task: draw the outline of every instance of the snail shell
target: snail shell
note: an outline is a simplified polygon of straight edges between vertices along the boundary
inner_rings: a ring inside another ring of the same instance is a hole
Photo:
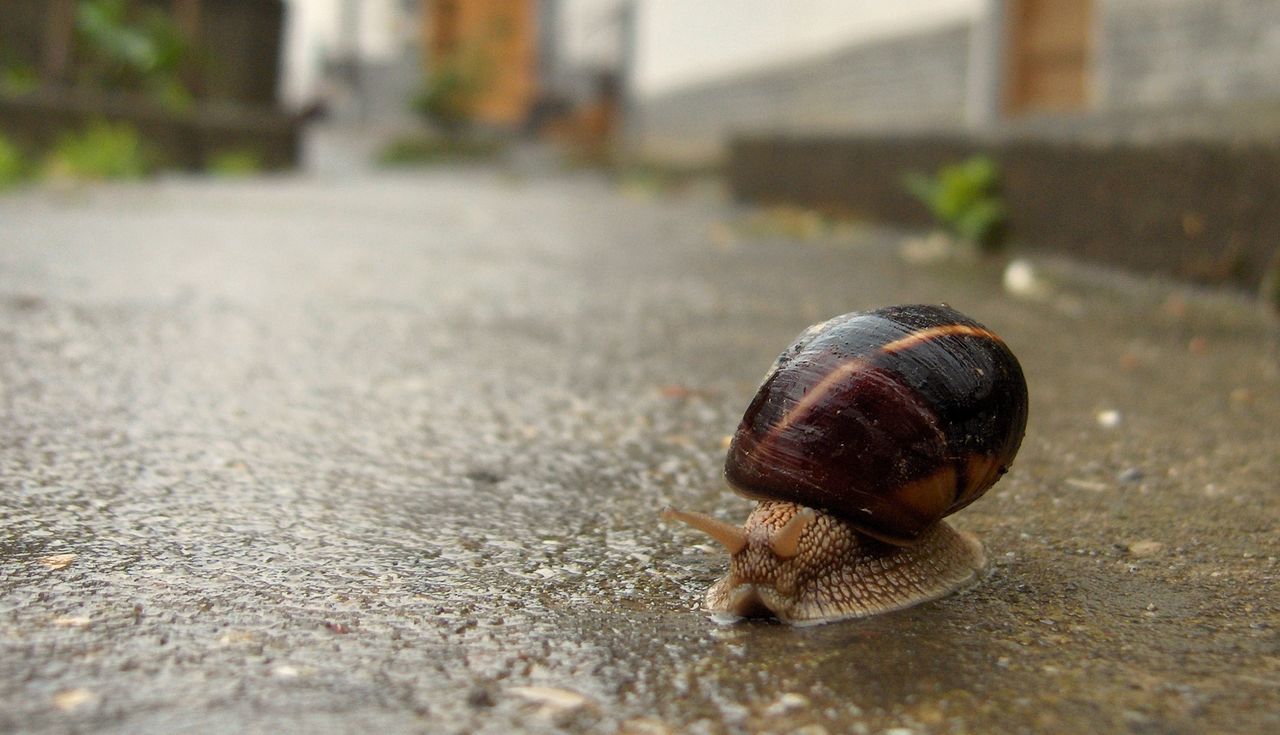
[[[842,516],[865,534],[893,543],[910,543],[937,521],[976,500],[1006,472],[1019,447],[1027,420],[1027,391],[1020,365],[1004,343],[985,327],[946,306],[911,305],[844,315],[810,328],[780,356],[747,409],[728,450],[725,477],[738,492],[752,499],[789,501]]]
[[[748,408],[729,446],[724,476],[739,494],[761,501],[743,529],[700,514],[666,510],[664,515],[690,524],[722,542],[731,551],[730,573],[711,588],[706,601],[713,611],[732,616],[773,616],[792,623],[823,622],[901,608],[947,594],[973,581],[986,562],[981,545],[973,536],[957,532],[940,519],[976,500],[1007,471],[1019,447],[1027,419],[1027,388],[1019,363],[1001,339],[985,327],[944,305],[909,305],[843,315],[808,329],[778,358]]]

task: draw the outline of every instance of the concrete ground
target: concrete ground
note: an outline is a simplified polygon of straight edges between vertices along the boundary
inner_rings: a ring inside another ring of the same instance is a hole
[[[37,733],[454,732],[1098,733],[1280,733],[1280,356],[1275,325],[1242,300],[1041,262],[1045,290],[1017,299],[1000,288],[1000,263],[911,265],[898,258],[898,235],[873,228],[830,233],[806,217],[749,215],[700,190],[678,197],[615,187],[589,175],[538,177],[475,169],[371,176],[179,181],[0,196],[0,731]],[[797,630],[766,622],[718,626],[699,611],[701,593],[726,567],[726,556],[689,530],[660,523],[656,510],[669,503],[741,521],[751,507],[721,484],[723,445],[773,357],[807,324],[850,310],[914,301],[948,302],[1000,331],[1022,360],[1031,387],[1031,424],[1013,472],[954,522],[982,536],[994,561],[990,576],[966,594],[878,618]]]

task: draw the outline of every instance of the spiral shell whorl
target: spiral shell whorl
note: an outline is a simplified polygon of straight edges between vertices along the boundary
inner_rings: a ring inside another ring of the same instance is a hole
[[[873,536],[894,543],[914,543],[928,527],[977,498],[1005,472],[1020,444],[1027,417],[1026,385],[1019,364],[1000,338],[978,323],[945,306],[914,305],[844,315],[806,330],[778,359],[748,409],[731,442],[725,470],[727,480],[741,494],[758,500],[781,500],[828,511]]]

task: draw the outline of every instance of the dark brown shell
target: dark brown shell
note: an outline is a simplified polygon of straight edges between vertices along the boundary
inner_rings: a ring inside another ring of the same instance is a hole
[[[1021,366],[1002,340],[983,326],[947,306],[909,305],[843,315],[808,329],[778,359],[746,411],[729,448],[725,471],[727,480],[740,493],[750,498],[788,501],[830,512],[847,520],[871,536],[899,544],[910,543],[935,522],[978,498],[1006,472],[1021,444],[1027,417],[1027,390]]]

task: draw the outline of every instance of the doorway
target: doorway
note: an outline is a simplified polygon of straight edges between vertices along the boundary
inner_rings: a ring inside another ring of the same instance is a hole
[[[1094,0],[1009,0],[1006,14],[1009,46],[1007,84],[1004,97],[1006,114],[1013,116],[1050,112],[1073,112],[1086,110],[1089,106],[1094,23]]]

